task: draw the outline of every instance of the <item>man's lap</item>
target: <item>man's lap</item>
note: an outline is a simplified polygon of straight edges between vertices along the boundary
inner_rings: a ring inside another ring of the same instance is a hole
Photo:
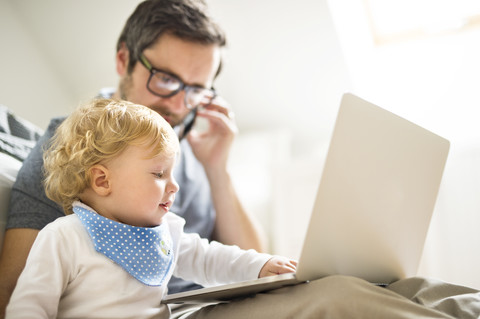
[[[472,289],[421,278],[412,278],[398,281],[387,288],[378,287],[358,278],[342,276],[330,276],[307,283],[283,288],[226,303],[205,306],[197,310],[191,310],[188,314],[184,314],[181,318],[298,318],[477,318],[480,314],[480,293]]]
[[[451,284],[436,280],[417,277],[413,277],[396,282],[390,285],[388,289],[418,304],[424,305],[425,307],[438,310],[443,313],[447,313],[455,318],[480,318],[480,292],[475,289],[457,285]]]

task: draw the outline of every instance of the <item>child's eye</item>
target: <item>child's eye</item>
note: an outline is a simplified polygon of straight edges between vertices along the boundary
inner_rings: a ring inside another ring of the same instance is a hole
[[[159,178],[163,177],[164,174],[163,170],[162,172],[154,173],[155,176]]]

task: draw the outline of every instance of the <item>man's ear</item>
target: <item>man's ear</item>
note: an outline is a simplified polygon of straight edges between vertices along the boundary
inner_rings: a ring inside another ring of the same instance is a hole
[[[91,181],[90,186],[94,192],[101,196],[108,196],[111,192],[111,182],[109,179],[109,169],[104,166],[100,164],[97,164],[90,168],[90,173]]]
[[[116,56],[116,66],[117,72],[119,76],[123,76],[127,73],[128,69],[129,59],[129,51],[127,47],[126,46],[125,42],[122,42],[119,50],[117,51]]]

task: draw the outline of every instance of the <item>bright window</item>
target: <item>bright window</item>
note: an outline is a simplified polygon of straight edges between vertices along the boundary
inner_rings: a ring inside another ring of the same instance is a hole
[[[396,0],[364,0],[368,19],[374,40],[376,44],[383,44],[398,41],[416,39],[436,35],[445,34],[480,26],[480,1],[476,0],[404,0],[400,1]]]

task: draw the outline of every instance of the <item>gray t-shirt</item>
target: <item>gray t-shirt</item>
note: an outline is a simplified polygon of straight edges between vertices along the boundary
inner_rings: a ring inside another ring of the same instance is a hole
[[[47,130],[38,142],[24,162],[19,172],[15,183],[12,188],[6,228],[26,228],[41,229],[47,224],[64,215],[63,211],[60,206],[46,197],[43,186],[43,150],[64,118],[56,118],[51,121]],[[203,167],[194,156],[187,141],[183,140],[180,144],[181,148],[181,157],[174,170],[174,174],[180,188],[171,211],[186,219],[185,232],[197,233],[202,237],[211,239],[215,221],[215,213],[211,198],[210,188]],[[169,284],[169,292],[171,293],[198,288],[199,286],[173,277]]]

